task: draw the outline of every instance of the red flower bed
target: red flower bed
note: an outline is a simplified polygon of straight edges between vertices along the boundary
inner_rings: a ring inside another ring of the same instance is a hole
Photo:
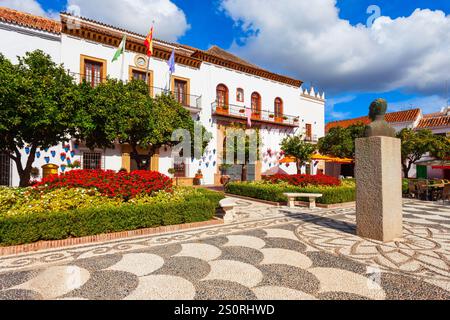
[[[298,174],[296,175],[278,174],[275,175],[267,176],[263,176],[263,180],[268,181],[274,183],[282,182],[286,182],[292,185],[297,186],[305,186],[309,185],[320,186],[338,186],[342,184],[339,179],[334,177],[323,175],[308,175]]]
[[[69,188],[94,188],[104,195],[110,197],[121,197],[128,199],[140,194],[150,194],[161,190],[172,191],[172,180],[168,177],[158,172],[148,171],[121,172],[97,170],[74,170],[60,175],[52,175],[43,179],[42,181],[34,185],[34,188],[41,190],[51,190],[64,187]]]

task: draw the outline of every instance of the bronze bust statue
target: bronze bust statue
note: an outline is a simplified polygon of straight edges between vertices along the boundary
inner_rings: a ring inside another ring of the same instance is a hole
[[[385,120],[385,116],[387,109],[387,104],[386,100],[382,99],[377,99],[371,103],[369,110],[369,118],[373,121],[368,127],[366,131],[366,137],[379,136],[395,137],[396,135],[395,129],[390,126]]]

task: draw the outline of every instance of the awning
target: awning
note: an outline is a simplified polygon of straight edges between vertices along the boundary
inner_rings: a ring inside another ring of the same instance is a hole
[[[450,170],[450,165],[448,166],[432,166],[432,169],[437,169]]]
[[[341,158],[326,156],[319,154],[317,154],[312,157],[312,160],[317,161],[324,161],[328,162],[345,164],[349,164],[354,162],[353,159],[345,158]],[[294,157],[285,157],[278,162],[281,163],[292,163],[296,162],[296,161]]]

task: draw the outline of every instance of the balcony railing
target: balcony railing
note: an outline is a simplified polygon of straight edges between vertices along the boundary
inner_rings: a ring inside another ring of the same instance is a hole
[[[252,115],[251,117],[252,121],[277,124],[287,126],[299,126],[299,118],[295,116],[283,115],[277,115],[273,112],[264,110],[260,111],[252,111]],[[224,105],[220,104],[219,105],[217,101],[212,103],[212,113],[218,116],[230,117],[232,118],[245,120],[247,119],[246,112],[249,108],[242,106],[234,105],[230,104]]]
[[[150,94],[154,97],[158,95],[165,94],[170,95],[182,105],[188,109],[192,112],[199,113],[202,109],[202,98],[201,96],[183,93],[178,92],[174,92],[166,88],[162,88],[151,86],[149,86],[149,90]],[[107,78],[96,77],[91,75],[85,75],[77,73],[69,72],[69,73],[74,79],[76,83],[80,83],[85,81],[94,86],[98,85],[105,82]],[[130,81],[125,79],[124,83],[128,83]]]

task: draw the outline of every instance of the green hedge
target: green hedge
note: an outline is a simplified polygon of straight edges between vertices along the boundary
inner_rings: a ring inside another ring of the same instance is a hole
[[[220,200],[224,198],[223,194],[202,189],[198,192],[188,197],[184,201],[165,204],[158,204],[138,205],[126,204],[119,206],[107,206],[85,209],[81,209],[63,212],[53,212],[0,217],[0,246],[30,243],[42,240],[59,240],[74,237],[80,237],[115,232],[134,230],[146,228],[211,220],[214,216]]]
[[[308,187],[300,187],[281,184],[272,184],[253,182],[233,182],[226,185],[226,193],[249,197],[264,200],[276,202],[287,202],[287,198],[282,193],[319,193],[323,194],[323,197],[317,199],[317,203],[326,204],[335,204],[355,201],[356,197],[356,188],[351,186],[329,187],[314,186]],[[299,199],[303,201],[308,201],[308,199]]]

